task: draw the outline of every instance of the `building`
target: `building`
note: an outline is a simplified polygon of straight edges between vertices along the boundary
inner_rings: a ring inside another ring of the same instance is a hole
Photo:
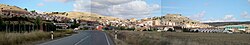
[[[135,18],[132,18],[128,21],[133,22],[134,22],[138,19]]]
[[[153,24],[154,26],[158,25],[162,25],[160,23],[160,20],[153,20]]]
[[[232,25],[228,26],[225,26],[225,30],[222,32],[235,32],[246,31],[248,27],[241,25]]]
[[[188,31],[193,32],[199,32],[212,33],[222,32],[224,29],[225,28],[190,28],[192,29]]]

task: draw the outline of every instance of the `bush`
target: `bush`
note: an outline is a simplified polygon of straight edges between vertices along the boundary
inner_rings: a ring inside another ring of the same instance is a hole
[[[81,25],[78,23],[73,23],[75,24],[71,25],[72,30],[73,29],[78,27],[79,26]]]
[[[65,30],[66,35],[67,34],[70,34],[74,32],[73,30]]]

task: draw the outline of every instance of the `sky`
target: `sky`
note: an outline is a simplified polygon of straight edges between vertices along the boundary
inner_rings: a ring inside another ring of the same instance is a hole
[[[156,17],[163,16],[167,14],[182,14],[182,16],[185,16],[190,18],[191,19],[204,22],[210,22],[223,21],[221,22],[230,21],[250,21],[250,15],[247,13],[250,12],[250,0],[1,0],[0,3],[3,4],[14,5],[23,8],[27,8],[30,10],[35,10],[39,12],[55,12],[53,11],[64,12],[74,11],[81,12],[90,12],[100,14],[106,16],[112,16],[126,19],[133,18],[141,19],[142,18]]]

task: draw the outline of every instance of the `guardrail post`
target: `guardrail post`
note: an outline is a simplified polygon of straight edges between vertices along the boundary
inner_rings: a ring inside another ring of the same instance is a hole
[[[53,41],[53,31],[51,31],[51,38]]]
[[[117,39],[117,35],[118,31],[116,29],[115,31],[115,39]]]

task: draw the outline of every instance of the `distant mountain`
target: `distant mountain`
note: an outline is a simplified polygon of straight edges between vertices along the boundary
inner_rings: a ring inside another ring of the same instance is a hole
[[[214,26],[222,26],[231,25],[235,25],[246,24],[250,24],[250,21],[246,21],[242,22],[216,22],[204,23],[205,24],[211,25]]]

